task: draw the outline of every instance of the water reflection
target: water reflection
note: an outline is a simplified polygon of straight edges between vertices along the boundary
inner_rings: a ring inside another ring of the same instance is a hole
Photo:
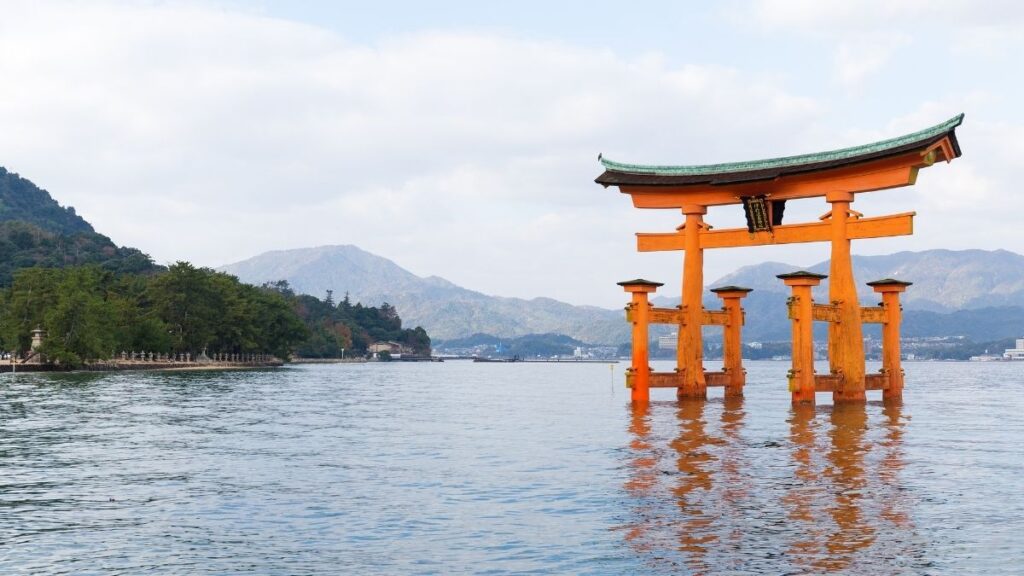
[[[826,540],[825,531],[820,518],[820,504],[825,498],[825,489],[819,482],[818,464],[815,457],[816,451],[817,424],[813,407],[802,406],[794,408],[789,420],[790,432],[790,457],[793,463],[791,485],[782,498],[793,533],[796,537],[791,542],[787,550],[788,555],[799,565],[813,565],[813,559],[821,557]]]
[[[830,425],[824,433],[828,442],[818,450],[817,438],[819,434],[813,409],[794,409],[790,420],[792,453],[796,486],[784,498],[791,520],[800,526],[789,549],[795,563],[819,573],[848,569],[857,552],[874,544],[877,531],[872,518],[866,516],[864,502],[873,499],[868,489],[865,464],[865,457],[870,448],[865,439],[868,417],[863,406],[837,406],[827,411]],[[825,463],[817,462],[814,455],[823,451]]]
[[[787,435],[775,440],[753,439],[763,431],[750,432],[742,398],[719,401],[664,403],[630,409],[628,475],[624,486],[633,503],[625,532],[628,545],[653,565],[668,563],[694,573],[753,570],[780,570],[801,573],[824,573],[875,568],[885,573],[916,555],[903,536],[912,531],[909,508],[900,485],[904,460],[902,442],[905,423],[900,406],[849,406],[792,409],[787,422]]]
[[[671,490],[680,514],[678,529],[679,551],[683,552],[691,569],[697,571],[706,570],[705,557],[710,547],[716,544],[717,536],[713,527],[717,510],[712,498],[708,494],[714,486],[714,476],[717,471],[718,459],[713,449],[722,441],[709,437],[704,416],[706,401],[680,400],[678,404],[677,417],[679,424],[678,434],[669,445],[675,452],[675,465],[678,473],[675,485]]]
[[[907,529],[912,527],[907,509],[907,502],[903,495],[900,472],[905,466],[902,445],[905,423],[900,405],[885,405],[883,412],[885,420],[885,434],[880,444],[881,458],[878,473],[878,478],[890,491],[889,497],[884,499],[881,515],[884,519],[899,529]]]
[[[827,453],[828,465],[825,470],[825,476],[831,483],[830,492],[835,498],[828,510],[836,528],[827,538],[827,555],[823,560],[823,568],[838,570],[847,568],[856,552],[869,546],[874,542],[876,531],[870,519],[864,517],[864,498],[871,498],[865,491],[867,487],[864,458],[868,448],[863,440],[867,425],[867,414],[862,406],[849,406],[837,406],[831,411],[830,419],[832,426],[829,431],[830,444]]]

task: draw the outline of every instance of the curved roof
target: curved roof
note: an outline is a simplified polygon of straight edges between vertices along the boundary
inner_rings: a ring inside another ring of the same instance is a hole
[[[616,162],[599,156],[599,160],[606,170],[595,181],[604,185],[665,185],[722,184],[773,179],[780,176],[833,168],[879,159],[925,148],[948,137],[956,158],[962,155],[955,135],[955,128],[961,124],[964,117],[962,113],[942,123],[910,134],[863,145],[823,152],[751,161],[702,165],[645,165]]]

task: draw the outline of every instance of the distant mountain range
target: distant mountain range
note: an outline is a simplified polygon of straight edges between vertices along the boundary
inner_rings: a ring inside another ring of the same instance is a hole
[[[343,245],[268,252],[247,260],[219,268],[246,282],[256,284],[286,279],[295,291],[321,297],[329,290],[333,290],[335,299],[340,300],[346,292],[352,300],[375,306],[387,302],[394,306],[407,326],[423,326],[433,339],[451,339],[481,334],[509,337],[543,333],[563,334],[589,343],[617,343],[628,340],[628,327],[623,320],[622,312],[587,306],[575,306],[547,298],[526,299],[491,296],[464,288],[436,276],[420,277],[402,268],[393,262],[350,245]]]
[[[439,277],[419,277],[387,259],[348,245],[268,252],[220,269],[253,284],[286,279],[296,291],[320,296],[332,289],[339,300],[347,291],[351,299],[371,305],[390,302],[409,326],[422,325],[433,338],[446,340],[480,334],[508,337],[545,333],[563,334],[591,344],[617,344],[629,341],[629,326],[624,322],[623,311],[573,305],[546,298],[525,299],[490,296],[458,286]],[[1004,250],[932,250],[921,252],[904,252],[883,256],[854,256],[855,274],[862,287],[861,302],[873,305],[879,298],[863,283],[880,278],[893,277],[915,282],[905,296],[906,320],[904,326],[905,336],[941,336],[964,335],[978,342],[1024,335],[1024,256]],[[738,284],[756,289],[744,302],[747,313],[746,340],[789,340],[789,325],[785,310],[786,289],[775,275],[802,267],[781,263],[765,263],[741,268],[710,285]],[[675,306],[679,298],[657,297],[656,306]],[[721,306],[716,298],[708,293],[704,305],[715,309]],[[807,268],[812,271],[828,273],[828,261]],[[827,284],[815,296],[821,301],[827,301]],[[709,328],[708,335],[713,339],[718,332]]]
[[[913,282],[914,286],[905,293],[903,300],[905,309],[926,310],[941,312],[997,306],[1024,306],[1024,256],[1005,250],[966,250],[958,251],[938,249],[919,252],[902,252],[881,256],[853,256],[853,262],[862,300],[873,301],[878,298],[865,282],[883,278],[895,278]],[[714,285],[732,284],[746,286],[762,292],[787,293],[786,287],[774,276],[800,268],[793,265],[769,262],[742,268],[719,279]],[[808,268],[812,272],[828,274],[830,263],[826,260]],[[826,279],[815,291],[815,298],[824,301],[828,292]]]

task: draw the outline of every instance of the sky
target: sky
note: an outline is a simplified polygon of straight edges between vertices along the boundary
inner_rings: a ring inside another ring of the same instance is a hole
[[[625,195],[592,182],[602,171],[596,156],[632,163],[695,164],[748,160],[840,148],[908,133],[966,113],[959,135],[963,158],[922,170],[914,187],[858,195],[853,208],[869,216],[916,210],[915,236],[857,241],[853,252],[866,255],[938,248],[1020,249],[1024,197],[1016,180],[1024,150],[1024,80],[1018,55],[1024,51],[1024,2],[921,0],[840,2],[764,0],[711,2],[303,2],[299,1],[67,2],[0,0],[0,165],[35,182],[119,244],[138,247],[162,264],[182,260],[213,268],[272,250],[350,243],[391,260],[421,276],[437,275],[468,288],[499,296],[550,297],[576,304],[620,307],[626,298],[615,282],[638,276],[666,283],[660,294],[679,294],[682,252],[636,253],[634,232],[670,232],[683,221],[676,210],[636,210]],[[803,267],[828,258],[827,244],[708,251],[704,275],[708,284],[741,266],[776,260]],[[787,205],[787,222],[812,221],[829,209],[822,198]],[[743,225],[741,209],[713,207],[705,219],[717,228]]]

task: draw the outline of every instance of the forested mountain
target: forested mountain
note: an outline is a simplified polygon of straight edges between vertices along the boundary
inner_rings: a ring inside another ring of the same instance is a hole
[[[365,306],[360,303],[353,303],[347,295],[341,302],[335,303],[332,292],[328,291],[322,300],[310,295],[295,294],[285,281],[264,285],[273,289],[287,297],[293,308],[306,325],[308,334],[295,351],[298,356],[306,358],[334,358],[366,354],[370,345],[376,342],[398,342],[417,356],[429,356],[431,352],[431,340],[422,326],[411,329],[403,328],[401,319],[393,306],[384,303],[379,307]]]
[[[90,224],[76,214],[73,208],[60,206],[48,193],[27,180],[0,167],[0,286],[10,285],[15,270],[32,267],[63,267],[95,264],[106,270],[119,273],[148,273],[159,269],[146,254],[133,248],[119,247],[108,238],[96,232]]]
[[[38,187],[30,181],[0,166],[0,222],[11,221],[25,222],[50,232],[61,234],[95,233],[93,227],[76,213],[73,207],[62,207],[52,198],[48,192]]]

